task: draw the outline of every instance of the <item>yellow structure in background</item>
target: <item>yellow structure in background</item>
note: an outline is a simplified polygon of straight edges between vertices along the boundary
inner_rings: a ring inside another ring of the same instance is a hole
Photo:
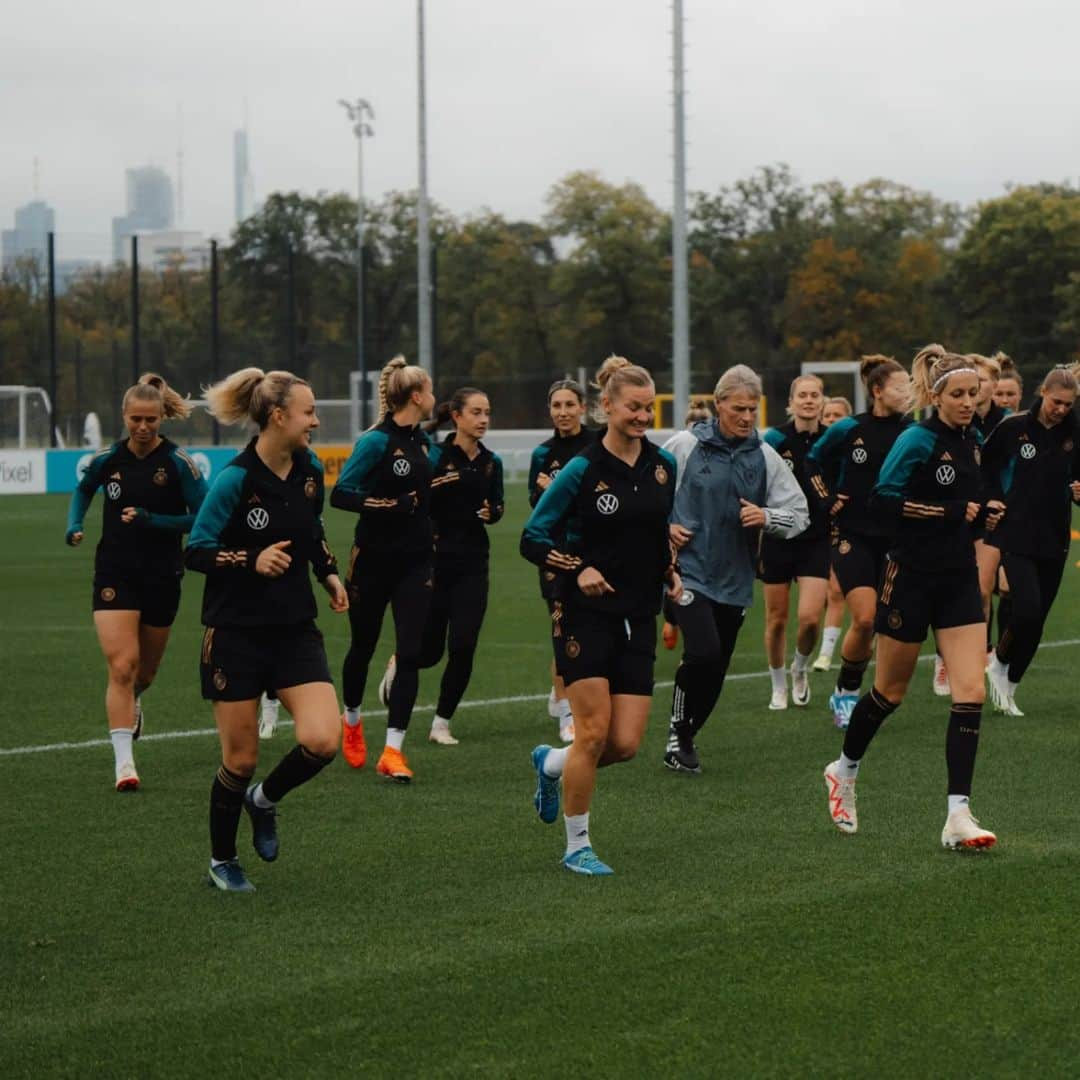
[[[654,413],[654,428],[658,429],[673,428],[679,428],[683,426],[683,418],[671,416],[674,395],[669,393],[658,393],[655,398],[656,406]],[[690,394],[692,404],[705,406],[713,413],[713,395],[709,393]],[[763,395],[760,399],[758,425],[760,429],[767,426],[767,398]]]

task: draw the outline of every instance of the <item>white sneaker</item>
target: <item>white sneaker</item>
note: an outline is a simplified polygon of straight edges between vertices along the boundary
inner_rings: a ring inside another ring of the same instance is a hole
[[[995,657],[992,661],[986,672],[992,703],[997,711],[1008,714],[1011,695],[1010,693],[1007,668]]]
[[[274,736],[278,720],[280,704],[279,699],[271,699],[264,693],[261,698],[261,704],[258,734],[261,740],[269,740]]]
[[[831,666],[831,655],[827,655],[822,652],[812,664],[812,670],[819,672],[826,672],[830,670]]]
[[[567,724],[561,725],[559,733],[561,741],[565,744],[573,743],[575,736],[575,730],[572,718]]]
[[[774,689],[768,708],[773,711],[779,711],[788,709],[788,696],[786,687],[783,689]]]
[[[807,669],[798,671],[792,666],[791,671],[791,699],[793,704],[798,707],[804,707],[809,704],[811,693]]]
[[[858,828],[856,805],[855,778],[842,776],[839,759],[827,765],[823,771],[828,791],[829,812],[834,825],[844,833],[854,834]]]
[[[942,833],[942,846],[951,849],[981,849],[993,847],[997,840],[996,834],[980,827],[978,821],[973,818],[969,805],[963,805],[952,812],[948,817]]]
[[[933,685],[934,694],[941,697],[950,696],[951,690],[946,666],[943,660],[940,656],[935,656],[934,662]]]
[[[448,724],[433,724],[429,732],[428,740],[443,746],[456,746],[460,742],[452,735]]]
[[[547,707],[549,716],[553,719],[560,719],[560,711],[558,702],[556,698],[554,687],[552,687],[548,697]]]
[[[378,687],[378,695],[380,700],[384,706],[388,707],[392,687],[396,674],[396,654],[392,654],[387,663],[386,669]]]
[[[1012,693],[1009,693],[1004,711],[1006,716],[1017,717],[1024,717],[1024,713],[1016,704]]]

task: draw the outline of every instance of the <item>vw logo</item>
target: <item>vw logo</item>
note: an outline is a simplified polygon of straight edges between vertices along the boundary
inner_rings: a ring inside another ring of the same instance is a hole
[[[851,457],[856,464],[865,464],[868,459],[868,454],[864,447],[858,447],[853,450]]]
[[[795,463],[793,459],[785,457],[783,458],[784,462],[790,471],[794,472],[795,467]]]
[[[1026,460],[1031,460],[1036,456],[1037,450],[1036,446],[1032,443],[1025,443],[1021,445],[1020,452],[1020,456]]]
[[[608,515],[614,514],[618,510],[619,504],[618,498],[614,494],[608,493],[604,493],[597,498],[596,506],[601,514]]]
[[[269,514],[263,507],[254,507],[248,513],[246,519],[248,526],[255,530],[261,530],[267,527],[269,520]]]
[[[400,458],[394,461],[393,470],[396,476],[403,477],[408,476],[411,471],[411,466],[409,461],[403,458]]]
[[[936,471],[936,476],[937,482],[941,485],[950,485],[956,480],[956,473],[954,468],[950,465],[946,464],[941,464]]]
[[[118,500],[121,495],[121,488],[120,484],[114,481],[109,483],[106,488],[106,493],[111,500]]]

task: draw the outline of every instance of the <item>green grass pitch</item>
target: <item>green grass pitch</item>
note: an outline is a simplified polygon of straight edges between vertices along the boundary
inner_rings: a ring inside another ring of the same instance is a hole
[[[244,819],[239,850],[258,893],[230,897],[205,886],[207,796],[219,755],[197,678],[201,578],[191,574],[160,680],[145,699],[149,736],[136,749],[143,790],[131,797],[113,793],[111,752],[104,740],[104,667],[92,629],[88,593],[100,511],[92,509],[84,548],[63,547],[66,498],[39,496],[0,501],[2,612],[0,756],[0,1076],[500,1076],[1064,1076],[1078,1073],[1080,850],[1078,693],[1080,576],[1071,559],[1043,649],[1019,696],[1026,719],[985,716],[973,808],[1001,839],[995,851],[973,857],[943,852],[945,703],[931,695],[929,665],[868,754],[859,787],[860,834],[846,838],[829,824],[821,771],[840,746],[824,708],[830,676],[814,675],[811,708],[770,714],[758,605],[743,630],[730,681],[700,743],[705,772],[698,778],[673,775],[660,766],[670,689],[658,689],[649,733],[637,760],[601,774],[592,819],[597,850],[618,871],[613,879],[584,880],[559,868],[564,830],[539,824],[531,807],[530,748],[556,734],[543,703],[550,652],[533,570],[516,555],[525,492],[511,485],[507,518],[493,530],[492,598],[469,698],[454,721],[459,748],[441,749],[425,741],[438,672],[425,674],[407,750],[418,780],[404,789],[337,762],[281,808],[282,858],[268,867],[255,858]],[[348,624],[322,614],[335,676],[345,650]],[[339,557],[347,553],[350,518],[328,510],[329,534]],[[287,727],[264,747],[260,776],[292,743]],[[660,651],[657,679],[671,680],[676,655]],[[371,716],[368,739],[381,746],[381,715]]]

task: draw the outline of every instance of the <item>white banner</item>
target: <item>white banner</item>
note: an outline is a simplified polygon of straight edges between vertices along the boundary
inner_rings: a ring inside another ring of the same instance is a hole
[[[46,489],[46,450],[26,451],[0,449],[0,494],[21,494],[44,493]]]

